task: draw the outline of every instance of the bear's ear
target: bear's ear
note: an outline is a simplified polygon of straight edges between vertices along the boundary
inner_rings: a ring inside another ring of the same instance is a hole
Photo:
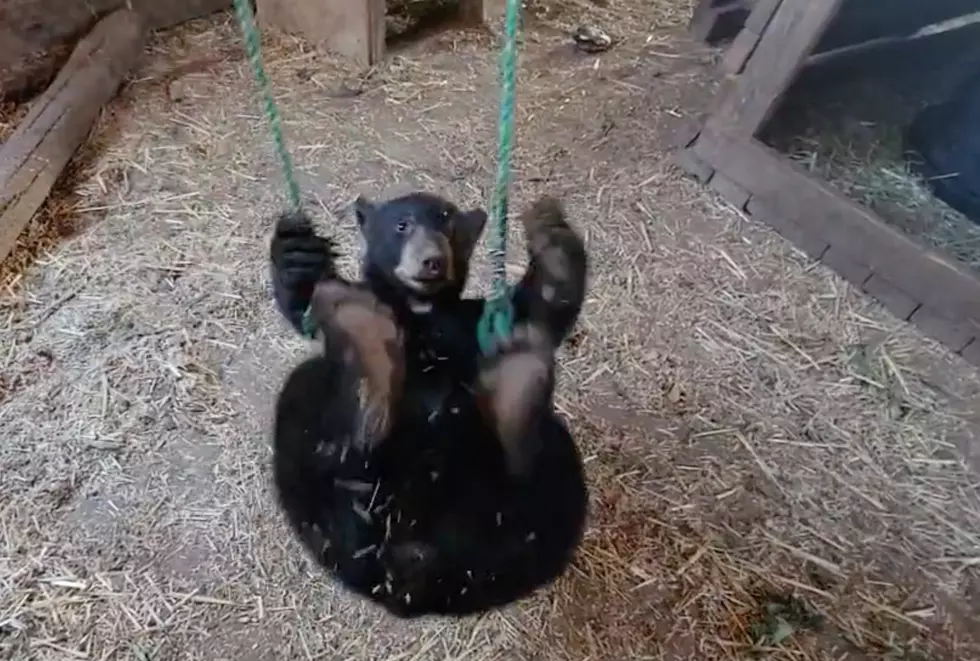
[[[468,258],[478,243],[488,218],[487,213],[481,209],[475,209],[458,213],[453,223],[455,250]]]
[[[377,213],[377,209],[373,202],[363,196],[358,196],[354,203],[354,210],[358,226],[362,231],[365,226]]]

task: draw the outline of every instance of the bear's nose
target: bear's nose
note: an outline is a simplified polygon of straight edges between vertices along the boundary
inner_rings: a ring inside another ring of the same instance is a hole
[[[427,277],[440,277],[444,275],[446,262],[442,256],[434,256],[423,259],[422,263],[422,267]]]

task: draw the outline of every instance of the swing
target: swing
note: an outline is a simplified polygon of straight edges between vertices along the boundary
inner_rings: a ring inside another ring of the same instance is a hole
[[[275,107],[259,61],[257,39],[248,0],[235,0],[293,207],[278,219],[269,251],[277,306],[294,329],[310,337],[313,326],[323,333],[323,351],[294,367],[279,391],[274,419],[272,472],[279,506],[308,553],[343,586],[400,617],[473,615],[516,602],[558,578],[566,570],[583,535],[588,501],[583,462],[567,426],[555,413],[553,403],[555,351],[576,323],[585,295],[587,256],[582,238],[567,222],[556,198],[541,198],[521,215],[531,261],[523,277],[510,292],[504,269],[513,110],[517,0],[508,2],[506,46],[503,53],[498,165],[490,212],[464,211],[436,195],[416,193],[377,205],[361,197],[354,207],[366,245],[398,246],[397,263],[386,250],[364,259],[361,282],[351,283],[335,272],[330,241],[317,235],[302,210]],[[492,220],[493,292],[486,298],[462,298],[470,256],[487,219]],[[408,270],[449,259],[454,267],[430,266],[449,275],[429,297],[412,299],[420,281]]]

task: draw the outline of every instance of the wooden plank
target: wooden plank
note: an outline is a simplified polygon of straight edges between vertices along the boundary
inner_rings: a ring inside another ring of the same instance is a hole
[[[59,65],[65,61],[75,41],[91,29],[98,19],[119,8],[128,8],[138,12],[145,18],[148,29],[162,29],[230,7],[232,0],[19,0],[15,2],[0,1],[0,98],[14,98],[29,94],[44,87],[54,77]]]
[[[708,185],[713,189],[727,202],[740,211],[744,210],[750,198],[750,194],[743,188],[735,182],[720,172],[715,171],[708,181]]]
[[[872,296],[894,315],[905,322],[921,307],[920,303],[892,283],[880,274],[874,273],[862,286],[863,290]]]
[[[735,75],[741,73],[746,63],[751,56],[758,44],[760,38],[758,34],[754,31],[745,28],[739,32],[731,45],[726,49],[721,61],[721,68],[725,73]]]
[[[750,217],[768,225],[810,258],[819,261],[830,246],[827,242],[812,232],[808,232],[785,215],[777,212],[768,206],[757,197],[752,196],[746,206],[746,211]]]
[[[794,223],[821,237],[834,248],[845,251],[857,261],[862,261],[914,299],[926,303],[951,320],[980,319],[980,281],[969,272],[934,251],[927,250],[898,231],[888,226],[877,216],[808,174],[777,152],[752,138],[731,136],[709,120],[695,145],[697,155],[704,161],[740,185],[774,213],[793,219]]]
[[[975,337],[980,336],[980,324],[968,322],[960,322],[950,319],[936,311],[927,304],[920,307],[911,317],[910,321],[924,333],[945,345],[956,352],[962,351]]]
[[[779,6],[782,0],[756,0],[751,13],[746,22],[744,29],[748,29],[758,34],[763,34],[768,25]]]
[[[865,283],[872,275],[871,269],[864,260],[851,254],[850,252],[836,244],[831,243],[819,260],[857,288],[861,289]]]
[[[264,27],[276,29],[301,36],[312,44],[323,47],[362,66],[371,66],[384,59],[385,47],[385,0],[256,0],[258,19]]]
[[[50,87],[31,106],[25,118],[0,149],[0,260],[4,259],[16,243],[17,237],[44,201],[70,158],[85,139],[105,103],[110,100],[143,51],[146,31],[145,22],[135,11],[119,10],[100,21],[88,36],[82,39]]]
[[[484,0],[459,0],[459,15],[464,24],[471,26],[481,26],[485,24],[487,18]]]
[[[980,338],[977,338],[968,344],[960,353],[960,354],[966,361],[975,366],[980,367]]]
[[[722,62],[722,70],[733,75],[741,73],[745,65],[754,52],[762,35],[779,5],[782,0],[757,0],[743,28],[724,54]]]
[[[823,29],[833,17],[842,0],[783,0],[779,5],[731,92],[724,97],[714,115],[721,122],[749,135],[754,135],[770,115],[782,94],[819,38]]]

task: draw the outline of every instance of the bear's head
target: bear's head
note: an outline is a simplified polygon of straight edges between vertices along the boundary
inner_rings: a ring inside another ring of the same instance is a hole
[[[482,210],[461,211],[456,205],[436,195],[427,193],[412,193],[381,203],[375,203],[361,196],[355,203],[355,213],[361,236],[361,258],[365,277],[369,279],[380,277],[389,284],[420,301],[440,296],[459,296],[464,289],[468,275],[470,259],[487,220],[487,214]]]

